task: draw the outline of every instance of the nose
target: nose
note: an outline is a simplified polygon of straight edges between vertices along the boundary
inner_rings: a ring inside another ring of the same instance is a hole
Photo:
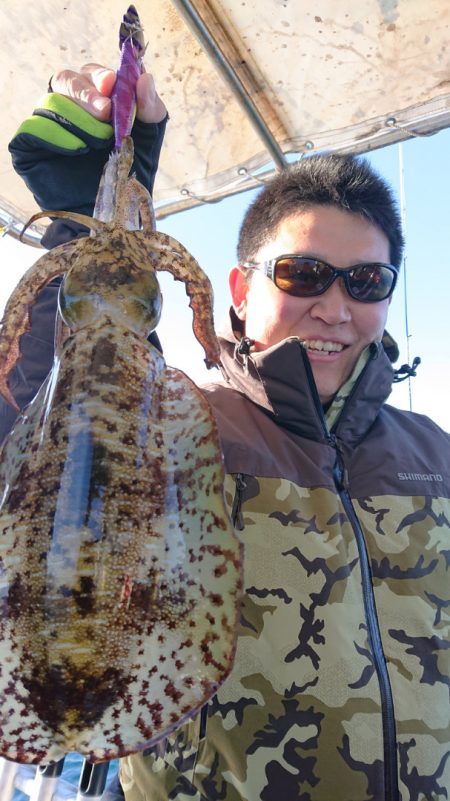
[[[311,316],[315,319],[321,319],[329,325],[335,325],[346,322],[351,321],[351,306],[352,300],[346,290],[342,277],[338,277],[324,293],[314,298],[314,302],[310,309]]]

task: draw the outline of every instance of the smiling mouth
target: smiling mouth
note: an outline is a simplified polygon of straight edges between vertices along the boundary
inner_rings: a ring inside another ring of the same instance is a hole
[[[334,342],[330,341],[314,340],[302,340],[302,343],[307,350],[311,352],[330,353],[338,353],[342,351],[346,346],[341,343]]]

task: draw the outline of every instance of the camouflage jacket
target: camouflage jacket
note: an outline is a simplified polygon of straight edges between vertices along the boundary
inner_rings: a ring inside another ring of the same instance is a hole
[[[226,498],[245,551],[245,590],[235,664],[230,675],[216,695],[195,719],[149,750],[121,761],[121,780],[127,801],[380,801],[444,801],[450,787],[450,641],[449,637],[450,515],[450,437],[427,418],[385,405],[394,372],[381,345],[370,346],[367,360],[344,397],[339,397],[326,423],[305,352],[297,339],[290,339],[260,354],[240,357],[231,338],[223,343],[226,382],[209,386],[207,393],[218,420],[227,472]]]

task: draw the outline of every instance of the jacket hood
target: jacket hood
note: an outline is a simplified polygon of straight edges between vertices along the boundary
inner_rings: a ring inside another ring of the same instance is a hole
[[[278,424],[302,436],[312,439],[327,440],[330,435],[313,376],[306,350],[297,337],[291,337],[263,351],[252,353],[248,340],[239,339],[234,328],[232,311],[229,326],[223,330],[219,338],[221,349],[222,370],[225,379],[233,388],[242,393],[272,416]],[[391,390],[394,371],[382,343],[373,343],[369,348],[367,362],[356,376],[351,391],[331,429],[337,439],[356,444],[372,424]]]

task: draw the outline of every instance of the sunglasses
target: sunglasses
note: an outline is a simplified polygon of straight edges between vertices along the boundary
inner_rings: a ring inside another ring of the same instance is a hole
[[[346,270],[336,268],[326,262],[311,257],[296,255],[284,255],[261,263],[244,263],[244,268],[261,270],[280,289],[295,297],[313,297],[323,294],[333,283],[338,277],[342,277],[346,290],[352,299],[367,303],[375,303],[389,298],[395,287],[398,274],[398,267],[381,263],[363,263]]]

